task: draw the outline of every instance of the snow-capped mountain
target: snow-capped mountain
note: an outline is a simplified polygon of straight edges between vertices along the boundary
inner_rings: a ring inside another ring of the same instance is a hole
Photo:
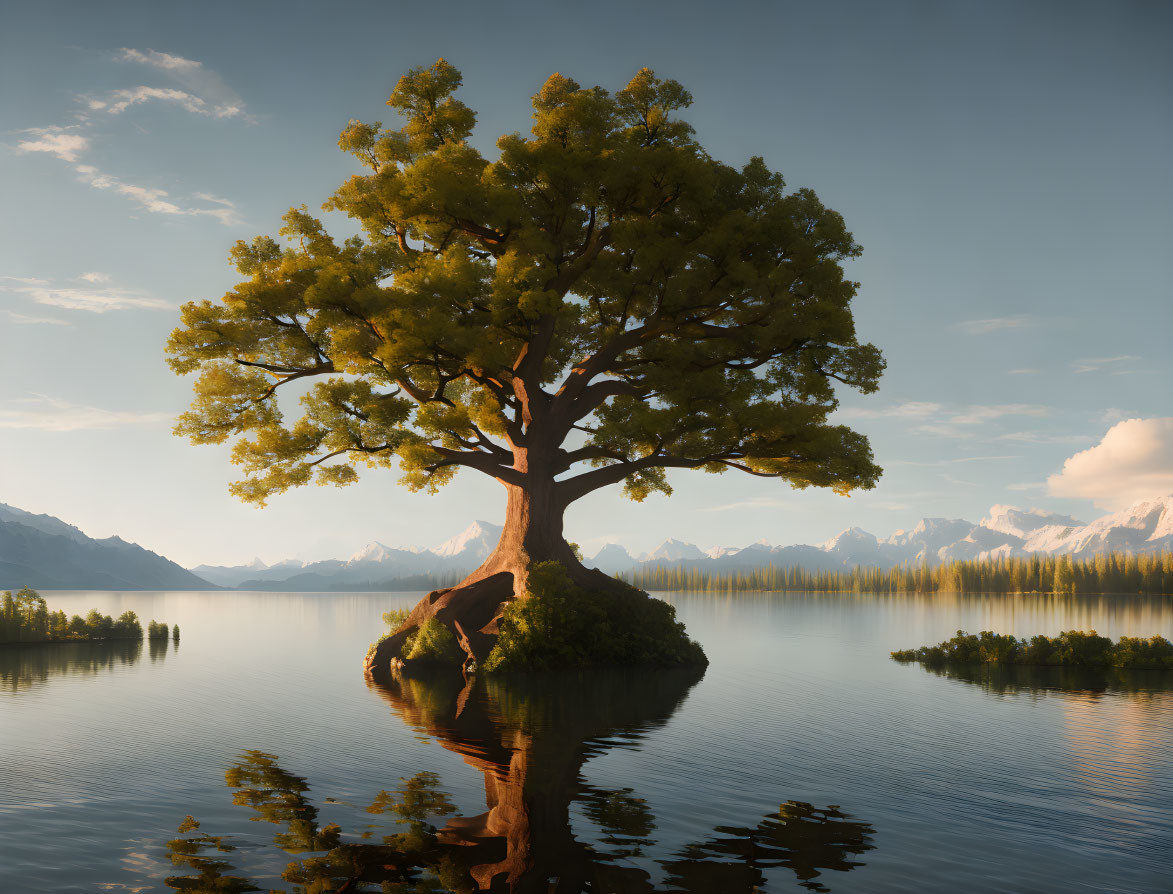
[[[999,504],[991,507],[989,515],[978,524],[992,531],[1008,534],[1025,539],[1031,534],[1047,527],[1082,527],[1085,523],[1071,517],[1036,509],[1023,511],[1011,506]]]
[[[346,559],[333,559],[307,563],[293,558],[269,566],[258,559],[241,566],[198,566],[196,573],[218,585],[242,589],[306,591],[384,589],[391,586],[427,587],[436,580],[462,576],[479,565],[496,546],[502,527],[483,521],[474,521],[460,534],[430,549],[389,546],[378,541],[371,541]]]
[[[496,545],[502,530],[502,526],[478,520],[474,522],[460,534],[444,542],[430,551],[437,556],[453,559],[475,559],[478,563],[488,556]]]
[[[1008,506],[993,506],[979,525],[963,519],[926,518],[883,539],[855,526],[820,544],[776,546],[761,541],[741,548],[727,546],[705,551],[696,545],[670,538],[650,552],[635,558],[623,544],[607,544],[585,562],[611,575],[643,566],[695,566],[714,571],[737,571],[769,566],[798,566],[813,570],[829,570],[860,565],[885,567],[1027,555],[1034,553],[1068,553],[1080,557],[1107,551],[1146,551],[1173,550],[1173,497],[1146,501],[1086,524],[1072,517],[1036,509],[1024,510]],[[450,585],[482,562],[496,545],[502,526],[476,520],[458,535],[430,549],[393,547],[374,540],[346,559],[306,563],[293,560],[268,566],[258,561],[233,568],[202,566],[191,570],[216,584],[247,589],[310,591],[316,590],[409,588],[420,589]]]
[[[652,551],[640,557],[640,562],[671,562],[685,560],[697,560],[706,558],[706,554],[696,546],[692,544],[669,538]]]
[[[800,566],[814,571],[856,566],[931,565],[957,560],[979,560],[1044,553],[1067,553],[1080,558],[1103,552],[1155,552],[1173,549],[1173,495],[1160,499],[1140,502],[1126,510],[1108,515],[1087,524],[1072,517],[1037,509],[1024,510],[997,504],[978,525],[964,519],[924,518],[912,529],[900,530],[882,539],[855,526],[818,545],[771,546],[761,542],[742,548],[721,547],[705,553],[692,544],[671,540],[635,561],[617,544],[610,545],[586,563],[612,574],[644,565],[693,565],[715,571],[727,571],[769,566]],[[625,555],[630,561],[626,567],[620,567]]]

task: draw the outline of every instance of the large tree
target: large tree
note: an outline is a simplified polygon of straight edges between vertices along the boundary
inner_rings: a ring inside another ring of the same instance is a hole
[[[359,467],[400,466],[408,488],[435,490],[464,467],[497,479],[507,492],[506,524],[497,548],[466,584],[508,571],[520,596],[531,563],[556,559],[580,582],[599,582],[577,560],[563,537],[563,515],[569,504],[602,487],[619,484],[633,500],[669,490],[666,469],[734,470],[803,487],[872,488],[880,473],[865,437],[826,418],[836,407],[835,382],[871,393],[885,365],[877,348],[858,342],[850,305],[859,285],[845,278],[842,261],[861,252],[842,220],[808,189],[789,191],[759,156],[736,168],[707,155],[678,113],[692,102],[681,85],[644,69],[615,94],[554,73],[534,97],[531,133],[502,135],[495,160],[487,158],[470,142],[476,114],[454,96],[462,78],[444,59],[401,77],[388,103],[406,122],[396,129],[352,120],[338,142],[364,166],[322,206],[357,220],[366,236],[336,242],[303,206],[285,215],[285,246],[269,236],[237,243],[230,254],[243,280],[219,301],[188,302],[168,345],[176,373],[199,372],[192,407],[176,428],[196,443],[235,442],[232,456],[247,474],[231,488],[239,498],[257,503],[294,485],[352,483]],[[300,391],[301,417],[288,422],[277,396]]]

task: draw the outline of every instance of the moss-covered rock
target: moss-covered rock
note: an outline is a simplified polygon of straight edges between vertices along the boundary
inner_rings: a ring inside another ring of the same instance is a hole
[[[527,596],[506,606],[500,619],[497,641],[481,669],[488,671],[513,671],[617,665],[703,665],[708,663],[699,644],[689,638],[682,623],[676,620],[674,607],[632,587],[616,587],[606,591],[587,591],[573,584],[564,568],[554,561],[536,564],[530,571]]]
[[[462,665],[465,656],[457,643],[456,636],[434,617],[423,622],[418,629],[408,636],[402,647],[401,657],[405,660],[421,663]]]

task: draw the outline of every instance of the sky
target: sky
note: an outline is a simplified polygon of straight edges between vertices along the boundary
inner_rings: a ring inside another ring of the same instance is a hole
[[[233,241],[275,231],[290,205],[317,207],[356,167],[335,143],[349,119],[393,121],[385,101],[401,73],[444,56],[465,75],[460,97],[478,112],[477,147],[490,156],[498,135],[528,128],[531,96],[553,71],[615,91],[644,65],[681,82],[695,97],[685,115],[710,154],[736,165],[755,155],[841,213],[865,252],[847,270],[862,285],[854,307],[860,337],[883,348],[889,366],[876,395],[844,392],[837,418],[867,434],[885,474],[877,489],[845,497],[738,474],[671,473],[674,495],[633,503],[606,489],[571,506],[566,533],[590,554],[611,540],[641,552],[670,536],[703,546],[819,542],[852,525],[883,535],[927,517],[980,519],[993,503],[1045,508],[1088,520],[1136,499],[1173,492],[1173,53],[1173,4],[1149,2],[847,2],[433,3],[5,2],[0,14],[0,502],[61,517],[92,536],[119,535],[187,565],[341,557],[374,539],[392,545],[434,546],[476,519],[501,522],[505,495],[498,483],[468,470],[435,496],[406,492],[393,471],[370,472],[353,488],[303,487],[253,508],[231,498],[228,447],[196,447],[170,433],[191,398],[191,383],[167,369],[162,348],[185,300],[218,298],[236,282],[226,256]],[[333,233],[350,234],[351,222],[326,215]]]

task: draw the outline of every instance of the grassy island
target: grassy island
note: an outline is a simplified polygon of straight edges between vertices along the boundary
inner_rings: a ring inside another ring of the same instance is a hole
[[[708,664],[700,645],[688,637],[683,624],[676,620],[674,607],[628,585],[604,591],[589,590],[575,584],[564,567],[555,561],[535,564],[529,574],[525,598],[506,603],[497,616],[495,640],[480,666],[486,672],[549,670],[598,666],[641,665],[663,666]],[[368,649],[368,663],[380,649],[401,668],[420,665],[465,665],[468,656],[459,643],[460,629],[445,617],[433,616],[417,622],[413,612],[400,610],[383,613],[390,631]]]
[[[975,635],[959,630],[954,637],[937,645],[891,652],[891,658],[901,662],[920,662],[930,666],[953,664],[985,664],[1035,666],[1065,666],[1099,668],[1136,668],[1173,670],[1173,643],[1159,635],[1148,638],[1122,637],[1115,642],[1092,631],[1067,631],[1054,638],[1040,634],[1028,639],[985,631]]]
[[[143,628],[135,612],[127,610],[116,619],[93,609],[84,618],[79,615],[69,617],[62,611],[50,612],[45,599],[36,591],[25,586],[16,595],[6,590],[0,600],[0,645],[42,643],[123,640],[142,640],[144,636]],[[165,638],[169,635],[168,625],[151,620],[149,627],[151,640]],[[174,638],[177,643],[179,635],[177,625],[174,629]]]

